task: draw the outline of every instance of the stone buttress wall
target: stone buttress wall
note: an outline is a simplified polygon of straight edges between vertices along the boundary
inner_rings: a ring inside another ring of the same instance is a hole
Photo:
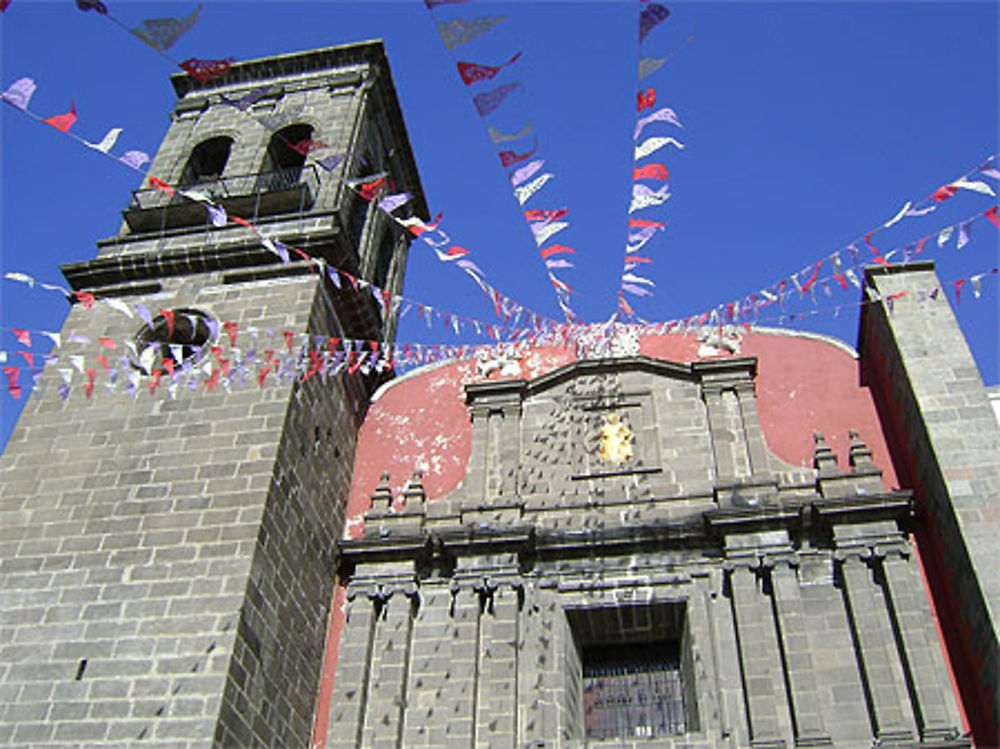
[[[181,747],[210,746],[218,717],[234,709],[247,715],[264,746],[269,725],[282,737],[300,736],[304,744],[333,573],[310,550],[328,548],[339,533],[338,503],[350,480],[343,462],[326,457],[336,448],[349,461],[355,432],[354,416],[333,404],[343,400],[339,384],[295,386],[274,376],[261,388],[252,377],[240,384],[238,359],[253,345],[244,338],[249,328],[304,331],[311,321],[317,334],[326,334],[316,279],[303,277],[261,283],[221,284],[217,276],[194,276],[166,281],[157,295],[127,299],[152,308],[194,308],[240,325],[242,354],[231,355],[234,380],[207,391],[201,369],[193,375],[198,382],[189,391],[186,376],[171,398],[166,377],[152,395],[144,378],[134,399],[124,392],[124,375],[113,394],[100,383],[89,400],[80,389],[84,376],[74,370],[72,391],[65,405],[56,392],[62,375],[49,367],[0,460],[0,702],[0,744],[110,745],[116,742]],[[64,342],[73,334],[123,341],[135,335],[141,323],[99,303],[90,311],[74,307],[63,330]],[[92,350],[68,342],[63,353],[93,354]],[[290,668],[284,682],[277,676],[287,655]],[[267,672],[275,685],[264,691],[260,672]]]

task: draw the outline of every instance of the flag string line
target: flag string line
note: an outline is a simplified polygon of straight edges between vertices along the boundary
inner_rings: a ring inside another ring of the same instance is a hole
[[[538,257],[543,262],[543,266],[559,306],[567,322],[572,322],[578,319],[569,300],[571,288],[555,276],[551,269],[547,265],[544,250],[541,245],[545,243],[545,239],[539,243],[530,219],[531,212],[523,209],[526,204],[537,191],[522,201],[517,197],[516,189],[517,185],[512,185],[515,189],[515,199],[519,201],[519,209],[527,227],[538,250]],[[509,62],[495,68],[495,72],[487,78],[469,81],[462,74],[461,76],[465,91],[469,100],[475,107],[480,120],[484,128],[487,128],[486,116],[492,112],[483,114],[476,104],[471,88],[473,84],[493,79],[498,72],[523,56],[519,51]],[[512,181],[512,176],[517,170],[518,164],[522,164],[536,155],[539,148],[537,134],[535,134],[535,147],[525,154],[516,154],[512,151],[498,154],[505,169],[509,166],[515,167],[513,171],[506,173],[508,181]],[[442,42],[447,54],[453,65],[461,74],[462,66],[468,64],[458,59],[453,47],[446,43],[442,35]],[[428,13],[433,20],[437,23],[437,16],[434,12],[434,8],[438,7],[434,2],[425,2]],[[504,161],[504,153],[511,153],[511,161],[509,165]],[[522,140],[528,137],[528,132],[521,138],[512,138],[513,141]],[[493,69],[493,66],[484,66],[473,64],[477,68],[488,68]],[[526,90],[523,83],[518,82],[522,90]],[[534,120],[528,120],[529,125],[533,125]],[[565,285],[569,292],[562,290]],[[547,225],[555,222],[547,221]]]
[[[588,329],[639,328],[638,335],[690,335],[697,329],[711,331],[715,326],[685,326],[674,323],[662,323],[651,326],[632,326],[619,323],[565,326],[565,334],[550,339],[493,345],[396,344],[382,347],[377,341],[331,338],[284,332],[287,354],[277,355],[280,348],[263,350],[263,359],[257,357],[260,341],[255,338],[256,346],[242,350],[235,346],[225,350],[220,346],[209,347],[214,359],[156,369],[144,366],[139,357],[119,356],[114,367],[106,354],[91,355],[95,366],[89,368],[86,354],[43,355],[36,352],[0,350],[0,369],[7,378],[7,391],[12,398],[19,399],[28,383],[20,384],[20,375],[29,372],[40,393],[45,388],[39,384],[47,366],[70,364],[58,369],[62,382],[56,387],[64,402],[68,399],[75,371],[87,378],[80,385],[89,401],[94,392],[103,371],[105,378],[100,380],[108,394],[124,394],[136,397],[144,384],[152,396],[162,383],[173,399],[181,385],[193,391],[201,384],[210,392],[219,385],[226,391],[248,387],[251,377],[261,388],[274,379],[280,384],[304,383],[315,376],[326,383],[331,375],[379,372],[398,366],[403,370],[432,363],[461,362],[486,355],[518,357],[533,346],[556,345],[569,346],[575,339],[568,328]],[[753,323],[746,322],[742,325],[750,334],[762,322],[784,322],[832,312],[835,317],[846,308],[885,303],[889,314],[894,314],[894,304],[904,297],[914,296],[920,301],[946,294],[945,284],[881,296],[869,287],[864,298],[853,304],[818,308],[802,312],[762,317]],[[962,288],[971,281],[974,298],[981,299],[983,278],[1000,274],[999,267],[952,282],[956,303],[960,305]],[[708,344],[738,339],[738,326],[719,326],[718,339],[706,338]],[[26,366],[9,364],[11,353],[24,358]],[[105,350],[117,351],[117,344],[105,338]],[[43,367],[33,366],[36,355],[43,360]],[[125,382],[124,390],[117,389],[120,382]],[[309,347],[310,339],[316,343],[316,348]],[[160,348],[153,344],[148,350]]]
[[[636,289],[637,296],[653,296],[653,292],[645,287],[653,285],[652,279],[636,277],[631,271],[635,269],[642,263],[652,263],[652,257],[644,257],[637,254],[651,241],[655,232],[665,228],[665,222],[652,222],[642,219],[635,221],[631,218],[633,203],[636,199],[636,186],[639,182],[637,166],[641,159],[633,142],[631,164],[632,174],[629,191],[629,210],[626,218],[625,247],[622,272],[618,290],[616,307],[609,320],[617,321],[619,312],[625,313],[626,319],[637,319],[634,310],[624,296],[627,284]],[[690,34],[680,46],[664,58],[660,58],[660,65],[648,75],[643,75],[644,44],[645,40],[641,37],[636,48],[636,95],[635,128],[639,127],[640,115],[645,109],[654,107],[656,102],[656,88],[649,88],[643,91],[642,84],[643,79],[661,69],[694,38]],[[646,239],[638,238],[639,245],[633,250],[630,241],[633,228],[639,228],[641,234],[643,225],[648,233]],[[642,29],[642,10],[645,6],[643,0],[638,0],[640,37]],[[664,186],[668,189],[671,184],[668,171]],[[641,208],[655,207],[655,203]],[[636,287],[636,281],[642,285]],[[637,291],[644,291],[641,295]]]
[[[134,38],[138,38],[142,41],[141,37],[137,37],[134,31],[127,26],[116,17],[107,11],[103,3],[98,2],[91,5],[96,5],[95,9],[104,8],[103,12],[99,9],[99,13],[113,21],[117,26]],[[475,275],[467,269],[463,268],[462,270],[473,279],[491,301],[494,301],[492,291],[500,291],[493,286],[485,282],[484,278]],[[294,148],[293,144],[289,143],[285,138],[280,137],[279,128],[273,128],[253,115],[248,108],[246,109],[235,107],[248,117],[264,127],[270,132],[279,135],[279,139],[289,148]],[[185,68],[183,64],[178,62],[163,50],[146,43],[146,46],[159,54],[176,67],[180,67],[193,77],[199,80],[191,71]],[[304,154],[307,163],[318,165],[326,171],[331,171],[322,164],[322,160],[317,158],[308,151]],[[528,309],[518,303],[512,297],[501,293],[508,301],[513,302],[517,306]],[[344,182],[349,184],[347,178],[337,178]],[[395,220],[388,211],[383,211],[386,213]],[[350,154],[352,161],[355,154]],[[199,4],[198,9],[200,10],[203,6]],[[221,73],[228,72],[228,68]],[[483,288],[484,284],[489,290]],[[532,312],[528,310],[532,314],[538,314]],[[176,39],[169,43],[172,44]]]
[[[172,63],[177,62],[157,46],[155,46],[137,33],[138,29],[131,29],[115,16],[107,11],[106,5],[98,0],[78,0],[78,6],[83,10],[96,10],[99,15],[104,15],[131,36],[137,38],[144,42],[146,46],[150,48]],[[530,313],[546,319],[542,316],[525,307],[508,295],[501,292],[494,286],[486,282],[483,278],[465,268],[461,269],[472,278],[492,303],[497,307],[497,298],[502,297],[505,302],[504,306],[523,309]],[[338,166],[349,154],[336,154],[326,159],[319,159],[312,155],[310,149],[313,142],[309,142],[303,151],[299,151],[305,158],[305,162],[311,164],[319,166],[328,172],[337,167],[328,167],[323,164],[324,160],[335,159]],[[245,108],[233,105],[255,122],[276,135],[288,147],[298,151],[298,144],[292,145],[286,138],[282,137],[278,131],[281,127],[272,127],[267,123],[256,117],[248,110],[252,103]],[[182,35],[191,29],[195,24],[203,5],[199,4],[198,8],[192,16],[186,19],[153,19],[159,21],[188,22],[187,27],[175,37],[168,40],[167,47],[171,45]],[[69,132],[72,122],[64,128],[56,127],[61,131],[87,146],[100,151],[110,158],[115,158],[110,153],[110,149],[116,141],[117,135],[112,140],[106,151]],[[116,160],[149,177],[153,185],[167,185],[163,181],[149,175],[147,171],[141,169],[134,164],[117,157]],[[205,80],[210,80],[214,77],[218,77],[228,71],[228,67],[220,72],[213,73]],[[198,80],[203,80],[182,65],[184,64],[176,64]],[[34,113],[30,113],[35,119],[45,124],[51,124]],[[27,113],[27,108],[15,105],[13,101],[8,99],[8,103]],[[138,151],[146,160],[140,163],[145,163],[149,161],[149,155]],[[334,177],[334,180],[347,182],[347,178]],[[485,276],[481,268],[476,267],[479,273]],[[31,81],[33,91],[35,82]],[[352,164],[354,155],[350,154]],[[75,105],[73,112],[75,123]]]
[[[941,187],[915,206],[909,201],[896,216],[868,233],[859,237],[810,267],[817,267],[827,260],[831,260],[841,252],[848,250],[858,251],[855,245],[863,240],[872,252],[875,262],[888,265],[887,256],[883,257],[879,251],[871,244],[871,238],[878,232],[894,224],[911,212],[921,211],[921,215],[937,208],[933,204],[926,210],[921,210],[933,202],[943,202],[955,194],[960,187],[966,187],[960,182],[967,182],[969,177],[988,168],[996,175],[1000,175],[998,171],[990,165],[996,159],[996,155],[989,157],[983,164],[967,173],[958,179]],[[780,286],[790,279],[798,285],[797,273],[794,273],[771,286]],[[38,121],[45,123],[40,117],[8,101],[12,105],[28,114]],[[88,146],[93,146],[81,138],[57,127],[63,132]],[[144,174],[143,170],[136,168],[125,162],[120,162]],[[469,273],[482,287],[483,283],[473,274]],[[715,306],[714,310],[724,308],[726,303]],[[131,30],[119,23],[124,28],[131,34]],[[104,154],[110,157],[110,153]]]
[[[54,128],[75,141],[130,169],[143,175],[144,181],[149,180],[155,189],[160,189],[172,195],[176,193],[193,202],[200,202],[211,205],[215,208],[220,208],[209,200],[202,200],[196,197],[197,191],[169,185],[140,167],[126,162],[107,151],[96,148],[89,141],[67,129]],[[497,295],[502,299],[500,306],[506,309],[520,310],[529,315],[548,322],[555,324],[554,320],[531,310],[480,277],[467,270],[465,272],[473,278],[495,308],[497,308]],[[253,223],[233,214],[226,213],[227,219],[231,219],[234,224],[238,224],[250,229],[262,239],[273,239],[266,235]],[[9,104],[37,122],[48,125],[47,120],[26,107],[20,107],[8,100],[4,99]],[[352,183],[351,178],[333,177],[332,181],[340,181],[354,191],[363,197],[359,186]],[[407,225],[404,221],[396,217],[389,211],[379,208],[381,212],[387,216],[399,227],[406,229]],[[355,278],[352,274],[336,269],[341,273],[349,278]],[[75,292],[66,291],[67,295],[72,297]],[[297,248],[290,248],[299,253],[304,254]],[[497,315],[503,317],[502,309]],[[366,198],[370,203],[372,198]],[[206,227],[209,225],[206,218]],[[423,241],[427,243],[426,237]],[[258,121],[251,116],[253,120]]]
[[[463,323],[467,333],[470,326],[481,336],[486,329],[486,334],[496,339],[509,336],[512,340],[536,332],[544,333],[567,327],[579,327],[579,324],[555,324],[551,326],[539,326],[498,325],[437,308],[400,295],[393,295],[367,282],[329,265],[324,259],[311,257],[297,248],[292,248],[304,261],[314,266],[318,274],[328,277],[336,286],[340,286],[339,274],[345,276],[351,284],[359,288],[368,287],[386,315],[399,313],[399,320],[415,307],[430,327],[435,316],[461,336]],[[818,286],[830,297],[834,280],[843,291],[848,289],[848,279],[857,288],[863,288],[857,272],[860,266],[856,264],[849,268],[840,268],[844,272],[813,279],[807,286],[801,283],[799,288],[784,287],[780,293],[765,297],[763,302],[753,304],[748,312],[733,304],[729,315],[719,314],[720,307],[698,314],[661,323],[642,321],[645,325],[676,324],[686,320],[689,326],[697,319],[703,324],[720,320],[735,323],[752,314],[755,320],[759,318],[760,310],[776,302],[783,308],[789,300],[802,300],[808,292],[815,305],[815,290]],[[99,298],[86,292],[71,291],[60,285],[40,282],[28,274],[16,271],[9,271],[4,274],[4,280],[25,284],[32,289],[38,288],[57,293],[82,304],[87,310],[100,302],[131,318],[142,317],[136,308],[117,298]],[[905,246],[918,248],[914,254],[924,251],[927,241],[935,236],[939,239],[957,225],[969,227],[985,216],[1000,229],[1000,220],[996,206],[986,211],[973,214],[942,229],[938,229]],[[25,330],[50,337],[60,334],[56,332],[0,326],[0,330]],[[930,251],[942,250],[947,242],[938,241],[930,244]],[[894,256],[900,249],[896,248],[886,253],[885,258]]]

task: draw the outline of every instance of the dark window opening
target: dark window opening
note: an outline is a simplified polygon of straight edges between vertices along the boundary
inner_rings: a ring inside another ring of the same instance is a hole
[[[218,181],[221,177],[228,161],[233,140],[225,136],[218,136],[200,143],[194,148],[182,173],[179,185],[186,187]]]
[[[567,610],[567,617],[578,649],[582,720],[581,733],[589,740],[654,738],[681,735],[695,729],[694,701],[684,627],[684,605],[680,603],[656,604]]]
[[[296,124],[284,128],[274,133],[270,140],[261,169],[261,188],[270,191],[277,191],[291,188],[298,184],[308,151],[308,141],[312,139],[313,128],[305,124]]]
[[[148,374],[156,370],[167,370],[180,369],[187,363],[193,364],[203,358],[207,344],[211,343],[213,323],[212,319],[204,313],[190,309],[176,309],[169,315],[159,315],[140,331],[136,341],[136,349],[138,357],[135,367]]]
[[[582,654],[583,682],[583,700],[585,732],[588,739],[628,738],[648,738],[684,734],[687,730],[680,665],[680,646],[676,640],[584,647]]]

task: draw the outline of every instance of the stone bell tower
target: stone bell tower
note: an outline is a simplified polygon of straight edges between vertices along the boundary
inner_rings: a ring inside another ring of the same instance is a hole
[[[375,174],[415,198],[395,215],[428,215],[382,43],[376,41],[243,62],[208,83],[180,73],[171,79],[178,97],[167,132],[144,183],[125,208],[119,234],[99,242],[97,258],[63,267],[67,280],[88,304],[74,304],[63,329],[59,363],[47,369],[0,461],[0,734],[1,745],[305,746],[309,741],[335,570],[331,552],[340,536],[358,426],[379,374],[346,368],[307,378],[295,375],[304,342],[344,338],[390,343],[396,331],[391,306],[378,304],[366,283],[335,285],[319,266],[294,252],[287,263],[262,243],[261,235],[393,293],[401,292],[409,243],[405,233],[345,181]],[[229,221],[212,223],[208,206],[225,209]]]

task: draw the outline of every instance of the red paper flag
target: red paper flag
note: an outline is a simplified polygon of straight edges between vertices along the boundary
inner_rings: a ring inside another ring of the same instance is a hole
[[[645,219],[629,218],[629,228],[641,228],[652,227],[661,228],[665,227],[665,222],[655,221]]]
[[[381,177],[373,181],[365,183],[360,186],[359,192],[363,198],[370,201],[375,198],[386,184],[386,177]]]
[[[106,348],[112,350],[116,349],[117,347],[116,343],[113,339],[105,337],[97,338],[101,344]]]
[[[889,264],[877,249],[872,244],[870,240],[875,231],[873,231],[864,236],[864,240],[868,247],[875,254],[874,262],[887,267]]]
[[[30,367],[34,367],[34,353],[31,352],[21,351],[16,352],[25,360],[26,364]]]
[[[558,209],[554,210],[530,210],[524,212],[525,219],[530,222],[544,221],[549,222],[556,221],[568,215],[570,209]]]
[[[802,286],[802,291],[808,291],[816,281],[818,276],[819,270],[821,266],[823,261],[819,261],[815,263],[812,273],[810,277]]]
[[[264,385],[267,377],[271,370],[270,366],[265,366],[258,372],[257,379],[260,387],[262,388]]]
[[[104,355],[97,355],[95,358],[104,370],[107,373],[109,369],[107,357]]]
[[[223,60],[200,60],[196,58],[191,58],[180,63],[179,66],[191,75],[192,78],[202,83],[206,83],[216,78],[226,74],[230,69],[235,59],[231,57]]]
[[[96,300],[96,297],[91,293],[83,291],[73,292],[73,297],[83,305],[85,309],[89,310],[93,308]]]
[[[293,144],[288,144],[291,149],[303,155],[307,155],[313,151],[328,147],[327,144],[321,141],[306,139]]]
[[[84,371],[87,377],[87,382],[83,383],[82,387],[88,400],[90,399],[94,391],[96,374],[96,369],[91,369],[89,368]]]
[[[174,311],[161,308],[159,311],[167,321],[168,329],[168,336],[172,337],[174,332],[175,322],[175,315]]]
[[[619,305],[624,312],[629,315],[634,315],[634,311],[624,298],[622,292],[619,292]]]
[[[457,65],[461,78],[466,85],[471,85],[477,82],[489,80],[495,77],[498,73],[518,60],[521,55],[520,51],[508,61],[499,66],[487,66],[474,63],[464,62],[458,62]]]
[[[633,174],[633,181],[644,179],[670,180],[669,172],[663,163],[652,163],[639,168],[635,168]]]
[[[172,196],[175,194],[174,188],[167,183],[154,176],[150,176],[148,179],[151,186]]]
[[[638,94],[637,111],[641,111],[654,107],[656,100],[656,93],[654,89],[649,88],[644,91],[640,91]]]
[[[546,259],[553,255],[562,253],[575,254],[575,249],[560,245],[553,245],[549,247],[541,249],[540,252],[542,259]]]
[[[512,166],[527,160],[532,157],[537,150],[537,141],[534,148],[528,152],[522,154],[518,154],[513,151],[503,151],[498,154],[502,165],[504,168]]]
[[[0,12],[1,12],[5,11],[12,1],[13,0],[0,0]]]
[[[957,193],[958,187],[951,185],[945,185],[934,192],[931,197],[936,202],[944,202]]]
[[[295,334],[291,331],[285,331],[283,335],[285,340],[288,351],[291,352],[292,350],[294,339]]]
[[[24,346],[31,347],[32,343],[30,332],[22,329],[12,329],[11,330],[15,335],[18,341]]]
[[[68,132],[71,127],[75,122],[77,118],[77,113],[75,107],[75,102],[71,102],[71,108],[68,113],[51,117],[43,121],[45,123],[63,132]]]
[[[238,328],[238,324],[230,321],[225,321],[221,324],[223,328],[228,335],[232,346],[236,347]]]
[[[205,381],[205,387],[210,393],[219,382],[220,370],[214,369],[211,375]]]
[[[999,207],[995,206],[988,210],[984,213],[985,217],[994,225],[1000,230],[1000,218],[998,218],[998,208]]]

